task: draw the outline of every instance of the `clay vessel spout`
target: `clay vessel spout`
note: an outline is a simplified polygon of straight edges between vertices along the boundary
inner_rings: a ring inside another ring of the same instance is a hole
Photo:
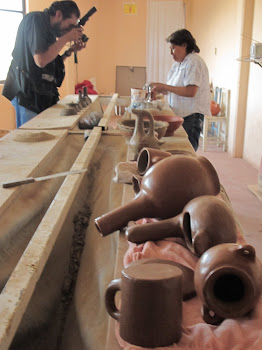
[[[95,224],[98,230],[102,236],[105,236],[119,230],[127,225],[129,221],[133,220],[137,220],[141,218],[142,211],[144,216],[150,217],[152,212],[155,212],[155,210],[152,206],[152,202],[150,202],[143,191],[140,191],[135,198],[125,205],[95,219]]]
[[[143,243],[147,241],[155,241],[163,239],[169,237],[180,237],[184,238],[183,231],[181,227],[181,219],[182,219],[181,215],[176,216],[176,217],[157,222],[144,224],[135,225],[128,227],[126,231],[125,230],[125,235],[128,241],[134,243],[138,244]]]
[[[199,196],[190,201],[184,208],[181,214],[177,215],[176,217],[157,222],[141,225],[135,225],[126,229],[126,238],[131,242],[139,244],[148,241],[154,241],[170,237],[183,237],[189,249],[196,255],[200,257],[206,250],[216,245],[226,243],[235,243],[237,240],[237,229],[234,217],[230,208],[224,201],[214,196]]]
[[[111,212],[110,212],[95,220],[96,225],[102,235],[106,235],[124,227],[132,220],[137,220],[144,217],[166,219],[171,218],[181,213],[185,205],[194,198],[203,195],[217,195],[220,190],[220,183],[216,172],[211,163],[203,157],[196,157],[176,155],[164,159],[153,166],[147,171],[142,180],[140,187],[140,191],[134,199],[129,203]]]

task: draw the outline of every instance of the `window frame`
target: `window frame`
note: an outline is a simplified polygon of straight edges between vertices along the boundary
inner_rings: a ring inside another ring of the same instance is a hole
[[[21,0],[22,4],[22,10],[14,10],[2,9],[0,8],[1,11],[9,12],[9,13],[13,12],[14,13],[21,13],[23,17],[24,17],[26,13],[26,9],[25,2],[27,0]],[[5,82],[5,80],[0,80],[0,84],[4,84]]]

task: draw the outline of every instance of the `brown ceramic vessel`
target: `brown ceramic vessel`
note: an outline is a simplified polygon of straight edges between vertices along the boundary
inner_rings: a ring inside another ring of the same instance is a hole
[[[154,263],[161,264],[169,264],[176,267],[180,268],[183,274],[183,285],[182,289],[183,293],[183,300],[185,301],[190,299],[195,296],[196,296],[196,293],[194,283],[194,270],[177,262],[169,260],[159,259],[147,258],[143,258],[145,259],[136,260],[127,265],[129,266],[133,266],[133,265]]]
[[[142,148],[138,156],[137,161],[137,166],[138,172],[140,175],[144,175],[149,168],[156,163],[165,158],[171,156],[171,153],[155,149],[149,148]]]
[[[120,322],[120,334],[121,338],[131,344],[149,348],[167,346],[179,341],[181,336],[182,322],[182,283],[183,275],[181,270],[177,267],[169,264],[151,263],[147,264],[137,264],[123,269],[121,279],[113,280],[109,285],[106,291],[105,298],[106,307],[109,315]],[[115,304],[115,295],[117,291],[121,291],[121,309],[119,310]]]
[[[150,168],[143,177],[141,184],[140,191],[135,198],[125,205],[95,219],[96,227],[103,236],[107,235],[126,226],[130,220],[134,221],[144,217],[165,219],[173,217],[181,213],[186,204],[194,198],[203,195],[217,195],[220,190],[220,184],[218,176],[212,164],[204,157],[195,157],[180,155],[167,157]]]
[[[173,218],[143,225],[136,225],[129,227],[126,231],[126,236],[128,241],[139,244],[148,241],[154,241],[169,237],[181,237],[185,239],[188,247],[195,255],[200,256],[208,249],[216,245],[223,243],[235,243],[237,240],[237,229],[234,217],[231,209],[224,201],[214,196],[198,196],[190,201],[184,208],[182,213]]]
[[[202,312],[204,321],[211,324],[220,324],[224,318],[235,318],[244,316],[254,308],[261,294],[262,284],[262,268],[261,263],[256,256],[255,248],[250,245],[241,245],[230,243],[215,246],[206,251],[199,260],[195,269],[195,285],[197,293],[203,303]]]

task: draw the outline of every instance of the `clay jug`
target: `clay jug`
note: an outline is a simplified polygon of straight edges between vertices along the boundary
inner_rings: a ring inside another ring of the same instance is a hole
[[[254,247],[250,245],[241,245],[230,243],[215,246],[206,251],[199,260],[196,266],[194,280],[197,293],[203,303],[202,310],[202,315],[205,322],[211,324],[219,324],[226,318],[235,318],[244,316],[254,308],[261,294],[262,286],[262,268],[261,263],[257,257]]]
[[[140,175],[144,175],[149,168],[156,163],[161,160],[172,155],[170,154],[172,153],[163,151],[157,149],[147,148],[142,148],[137,158],[137,168],[138,172]]]
[[[148,348],[162,347],[170,345],[180,340],[182,329],[182,291],[183,275],[181,269],[170,264],[152,263],[145,264],[137,264],[129,266],[122,270],[121,279],[117,279],[112,281],[107,288],[105,296],[106,309],[110,316],[119,321],[120,325],[120,336],[128,343]],[[121,290],[121,306],[119,310],[115,304],[115,294]]]
[[[129,142],[130,147],[133,152],[135,161],[140,151],[143,147],[149,147],[159,149],[161,144],[164,142],[160,142],[154,134],[154,121],[152,116],[149,112],[145,110],[140,110],[134,109],[133,108],[132,113],[136,115],[136,119],[134,132]],[[146,134],[144,130],[144,121],[143,123],[144,118],[148,118],[149,120],[149,132]]]
[[[140,188],[140,192],[127,204],[95,219],[96,227],[103,236],[107,235],[126,226],[130,220],[134,221],[146,217],[166,219],[173,217],[181,213],[186,204],[194,198],[203,195],[217,195],[220,190],[220,184],[218,176],[212,164],[204,157],[196,157],[181,155],[174,155],[166,158],[152,166],[143,177]]]
[[[235,243],[237,240],[237,229],[234,217],[230,208],[224,201],[214,196],[199,196],[190,201],[184,208],[181,214],[177,215],[176,217],[157,222],[141,225],[136,225],[129,227],[126,231],[126,236],[129,241],[138,244],[147,241],[154,241],[169,237],[181,237],[185,239],[188,247],[195,255],[200,256],[211,247],[223,243]]]

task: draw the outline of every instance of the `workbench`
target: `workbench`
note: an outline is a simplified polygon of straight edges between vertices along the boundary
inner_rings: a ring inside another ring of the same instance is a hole
[[[114,183],[115,168],[118,163],[132,159],[132,154],[124,138],[115,127],[114,107],[118,100],[118,94],[111,96],[91,96],[93,102],[77,115],[62,117],[61,110],[70,102],[77,100],[78,95],[70,95],[19,128],[0,139],[0,182],[13,181],[21,178],[42,176],[66,171],[88,169],[85,173],[69,175],[65,177],[58,177],[52,180],[29,184],[9,189],[0,188],[0,231],[0,261],[1,265],[0,278],[1,288],[5,286],[0,295],[0,350],[15,349],[16,343],[11,342],[33,326],[34,338],[30,332],[29,344],[38,350],[54,349],[73,350],[117,350],[121,349],[115,335],[115,320],[111,319],[105,309],[104,297],[105,291],[110,281],[121,276],[123,261],[128,245],[123,232],[118,231],[105,237],[100,236],[94,223],[94,219],[117,207],[129,202],[135,195],[131,185]],[[160,149],[165,151],[185,151],[194,156],[196,155],[183,128],[181,126],[172,137],[163,138],[164,143]],[[103,117],[98,126],[94,127],[85,142],[84,131],[77,127],[79,119],[90,111],[103,111]],[[228,201],[226,194],[222,190],[221,195]]]

